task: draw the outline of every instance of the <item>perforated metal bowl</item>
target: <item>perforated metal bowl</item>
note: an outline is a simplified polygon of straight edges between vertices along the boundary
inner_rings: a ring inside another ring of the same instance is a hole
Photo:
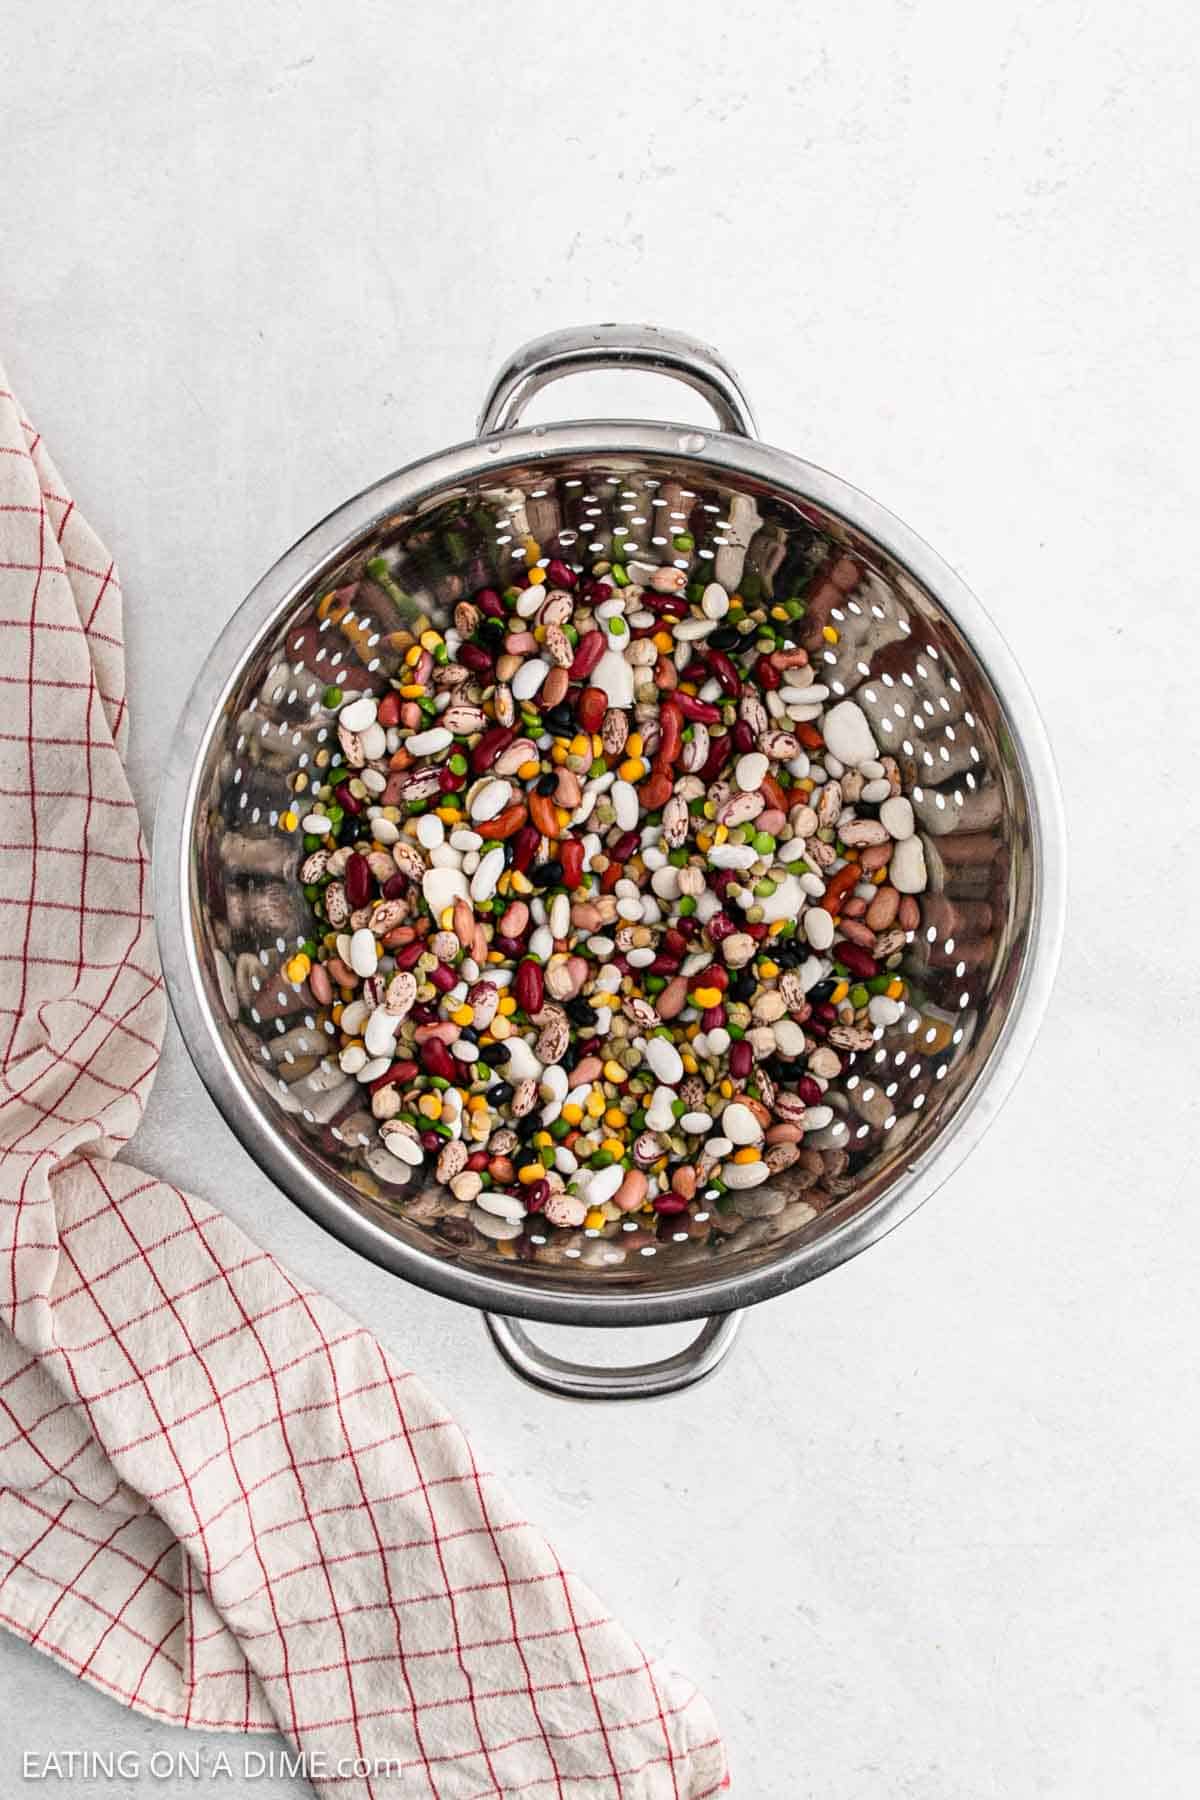
[[[476,440],[409,465],[338,509],[275,564],[225,628],[195,685],[171,749],[156,825],[155,876],[162,952],[171,999],[191,1055],[224,1116],[257,1161],[297,1203],[345,1242],[409,1280],[488,1311],[494,1341],[525,1378],[577,1395],[663,1392],[706,1375],[732,1342],[737,1310],[815,1277],[872,1243],[930,1195],[978,1139],[1009,1091],[1041,1021],[1057,961],[1064,911],[1064,840],[1058,787],[1044,731],[1014,659],[978,603],[933,551],[880,506],[836,477],[757,441],[737,378],[706,346],[643,327],[602,326],[541,339],[520,351],[492,386]],[[281,964],[310,929],[294,838],[277,828],[293,770],[315,758],[329,734],[320,694],[331,680],[351,689],[394,671],[401,656],[389,637],[422,612],[443,621],[463,593],[510,576],[532,535],[546,557],[608,554],[616,543],[649,562],[681,562],[751,596],[809,595],[810,648],[834,693],[854,696],[910,782],[931,881],[903,966],[914,1002],[855,1062],[848,1093],[816,1145],[827,1153],[817,1185],[755,1199],[756,1215],[598,1238],[547,1229],[545,1243],[523,1242],[518,1256],[472,1229],[465,1209],[427,1175],[401,1186],[406,1170],[378,1144],[360,1089],[340,1072],[312,998],[283,979]],[[516,427],[530,394],[565,372],[614,364],[674,374],[709,398],[721,430],[629,421]],[[537,1347],[516,1319],[612,1325],[708,1319],[690,1350],[646,1369],[577,1369]],[[848,593],[821,581],[821,569],[849,556],[860,574]],[[381,588],[365,570],[385,552],[394,580]],[[696,547],[681,558],[672,541],[686,527]]]

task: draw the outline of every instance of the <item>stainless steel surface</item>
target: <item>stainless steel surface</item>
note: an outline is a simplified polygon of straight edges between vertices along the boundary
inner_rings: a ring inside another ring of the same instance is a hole
[[[481,410],[477,427],[480,437],[517,426],[530,399],[545,387],[568,374],[622,367],[672,377],[699,392],[710,404],[722,430],[753,438],[757,433],[752,412],[738,378],[716,349],[686,335],[646,325],[604,324],[588,327],[568,328],[530,341],[516,351],[495,378]]]
[[[613,1367],[572,1362],[553,1354],[536,1341],[517,1320],[488,1313],[484,1321],[494,1347],[511,1371],[526,1383],[557,1396],[580,1400],[640,1400],[663,1397],[697,1384],[715,1373],[732,1349],[739,1332],[743,1315],[736,1311],[709,1318],[691,1342],[678,1352],[655,1362]]]
[[[582,1324],[656,1323],[720,1313],[785,1292],[867,1247],[930,1196],[983,1133],[1009,1091],[1036,1035],[1058,962],[1065,896],[1064,836],[1057,781],[1043,728],[1015,660],[978,602],[933,551],[882,507],[833,475],[741,436],[669,424],[599,421],[510,430],[421,460],[378,483],[322,522],[264,577],[222,633],[194,687],[169,754],[155,832],[155,887],[167,984],[188,1048],[218,1106],[251,1153],[295,1201],[345,1242],[412,1281],[493,1312]],[[308,927],[295,840],[276,828],[290,772],[330,736],[319,693],[334,675],[346,690],[381,679],[400,659],[388,636],[423,611],[440,620],[466,588],[501,582],[531,533],[547,555],[574,555],[632,540],[651,561],[658,558],[656,514],[687,507],[696,563],[728,584],[782,597],[804,589],[815,569],[846,555],[862,569],[860,584],[827,614],[839,641],[817,640],[824,679],[862,704],[878,737],[908,768],[931,880],[904,969],[919,1005],[865,1054],[842,1124],[848,1160],[805,1195],[786,1188],[775,1216],[701,1221],[701,1236],[665,1229],[638,1253],[567,1231],[515,1258],[475,1232],[449,1195],[432,1184],[406,1189],[401,1166],[374,1142],[360,1092],[326,1056],[321,1022],[279,977],[280,963]],[[501,379],[490,413],[521,404],[529,388],[518,374]],[[388,591],[365,576],[366,563],[385,550],[396,577]],[[642,329],[621,328],[622,358]],[[529,364],[543,371],[563,359],[540,353]]]

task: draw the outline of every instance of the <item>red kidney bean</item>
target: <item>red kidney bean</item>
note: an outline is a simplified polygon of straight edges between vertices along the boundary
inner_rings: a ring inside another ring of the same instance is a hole
[[[744,922],[741,929],[756,940],[761,940],[766,934],[769,928],[766,923],[756,923]]]
[[[654,771],[639,789],[643,810],[648,813],[657,811],[663,807],[670,798],[674,789],[674,779],[669,770],[656,764]]]
[[[551,587],[572,590],[576,587],[578,577],[565,561],[558,558],[551,558],[546,569],[547,582]]]
[[[720,710],[717,706],[700,700],[679,690],[674,697],[674,703],[687,720],[709,724],[719,723],[721,718]]]
[[[537,854],[542,835],[534,825],[524,825],[513,836],[513,854],[512,867],[520,873],[526,873]]]
[[[704,1009],[701,1019],[701,1030],[706,1033],[713,1031],[724,1024],[725,1014],[723,1005],[719,1005]]]
[[[525,1190],[524,1197],[528,1212],[538,1213],[543,1210],[549,1197],[550,1191],[548,1180],[538,1179],[528,1185]]]
[[[420,1045],[420,1058],[423,1066],[429,1074],[451,1081],[456,1077],[456,1061],[440,1041],[430,1038]]]
[[[576,717],[582,729],[590,733],[599,730],[608,707],[608,698],[604,690],[593,687],[586,687],[581,693],[576,709]]]
[[[393,900],[401,898],[409,884],[409,877],[398,871],[384,883],[381,891],[383,896],[386,900]]]
[[[418,1003],[411,1008],[409,1016],[414,1026],[419,1027],[440,1023],[437,1007],[431,1003]]]
[[[759,657],[754,664],[754,675],[759,686],[767,691],[778,689],[781,684],[781,675],[779,671],[771,661],[769,657],[764,655]]]
[[[493,655],[480,645],[470,642],[465,642],[459,645],[456,655],[459,662],[476,673],[486,673],[491,671],[494,661]]]
[[[395,690],[391,690],[379,700],[377,712],[377,722],[386,729],[399,724],[402,702],[401,697]]]
[[[337,788],[335,796],[337,803],[343,808],[344,812],[352,816],[359,816],[363,810],[363,801],[349,791],[348,781]]]
[[[559,856],[563,870],[563,884],[569,889],[575,889],[580,886],[583,876],[584,846],[580,840],[568,836],[560,843]]]
[[[653,1198],[653,1205],[656,1212],[662,1215],[673,1215],[682,1213],[687,1211],[690,1202],[685,1198],[672,1192],[656,1194]]]
[[[613,590],[610,584],[601,580],[592,578],[585,581],[581,591],[583,597],[594,607],[598,606],[611,597]]]
[[[701,922],[695,917],[677,920],[675,929],[682,934],[685,939],[689,941],[696,936],[701,928]]]
[[[492,618],[503,619],[507,616],[500,596],[494,589],[486,588],[478,591],[474,597],[475,603],[483,613]]]
[[[493,937],[492,942],[493,947],[504,954],[510,956],[519,956],[524,948],[524,940],[496,932]]]
[[[352,908],[357,909],[365,905],[370,895],[373,884],[373,880],[370,869],[364,857],[353,852],[348,859],[344,873],[346,896]]]
[[[831,1002],[826,1001],[815,1005],[813,1011],[813,1018],[818,1021],[828,1026],[836,1022],[837,1018],[837,1009]]]
[[[518,1004],[526,1013],[531,1015],[541,1010],[544,1003],[544,980],[542,968],[534,959],[526,957],[518,965],[513,984],[513,992]]]
[[[418,941],[408,945],[394,956],[397,969],[412,969],[424,953],[424,944]]]
[[[740,1080],[748,1077],[753,1067],[753,1051],[749,1042],[743,1039],[732,1044],[729,1054],[730,1070],[734,1077]]]
[[[600,1050],[602,1041],[597,1035],[579,1041],[577,1045],[578,1054],[580,1060],[596,1054]]]
[[[517,738],[517,728],[513,726],[497,726],[485,730],[470,754],[471,769],[480,775],[490,769],[502,753]]]
[[[440,1149],[442,1145],[442,1140],[437,1132],[430,1128],[421,1133],[419,1141],[426,1152],[431,1153]]]
[[[806,1075],[797,1082],[796,1091],[798,1097],[805,1106],[815,1106],[821,1103],[823,1096],[823,1091],[814,1077]]]
[[[406,1059],[394,1062],[388,1070],[369,1084],[369,1092],[374,1093],[390,1085],[407,1084],[417,1076],[418,1064],[414,1061]]]
[[[678,754],[683,726],[683,717],[678,701],[672,698],[664,702],[660,710],[659,721],[660,736],[656,760],[663,768],[672,765]]]
[[[481,1150],[471,1153],[466,1164],[466,1168],[477,1173],[483,1172],[488,1167],[489,1157],[486,1151]]]
[[[742,684],[734,665],[722,651],[710,650],[707,658],[708,666],[724,693],[735,699],[741,696]]]
[[[752,752],[755,744],[755,738],[750,726],[745,720],[738,720],[734,726],[731,734],[734,747],[741,754]]]
[[[663,934],[660,947],[662,952],[678,959],[686,953],[687,943],[686,939],[681,933],[676,925],[671,925]]]
[[[671,955],[660,951],[648,967],[648,973],[655,975],[674,975],[680,967],[681,955]]]
[[[542,834],[551,839],[557,839],[562,829],[554,801],[548,797],[535,791],[529,794],[528,810],[534,824]]]
[[[593,630],[583,634],[578,643],[569,671],[572,681],[582,681],[592,672],[605,652],[606,644],[605,634],[599,630]]]
[[[499,842],[511,837],[525,825],[527,817],[527,810],[524,802],[517,802],[503,810],[500,814],[486,824],[487,835],[489,839]]]
[[[701,771],[701,780],[710,785],[729,760],[733,752],[733,740],[730,734],[712,738],[709,754]]]
[[[444,964],[437,964],[429,973],[428,978],[440,992],[447,993],[456,985],[458,978],[455,972]]]
[[[875,959],[862,947],[847,941],[843,941],[834,946],[832,955],[843,964],[852,975],[862,980],[870,979],[878,973],[878,965]]]
[[[774,808],[786,814],[789,808],[788,797],[776,779],[769,773],[762,778],[759,789],[767,803],[768,808]]]
[[[631,858],[640,844],[640,831],[635,829],[624,833],[607,853],[611,861],[622,864]]]

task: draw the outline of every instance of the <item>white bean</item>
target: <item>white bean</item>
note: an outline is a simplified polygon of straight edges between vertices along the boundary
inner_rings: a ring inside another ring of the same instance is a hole
[[[350,958],[351,966],[355,973],[364,978],[375,974],[378,961],[378,944],[372,932],[367,927],[361,927],[352,934],[350,945]]]

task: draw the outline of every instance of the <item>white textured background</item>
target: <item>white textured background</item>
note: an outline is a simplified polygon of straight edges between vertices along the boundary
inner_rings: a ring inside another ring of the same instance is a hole
[[[202,655],[251,582],[314,519],[394,465],[467,435],[492,368],[523,338],[566,323],[625,317],[677,325],[719,344],[743,375],[766,437],[839,471],[889,504],[958,564],[1028,666],[1060,757],[1074,852],[1070,942],[1051,1017],[1019,1092],[974,1158],[921,1214],[868,1256],[750,1317],[735,1362],[705,1390],[639,1412],[574,1410],[519,1390],[490,1357],[477,1319],[356,1261],[273,1192],[222,1126],[173,1037],[137,1154],[212,1198],[372,1326],[444,1395],[575,1563],[645,1639],[702,1680],[718,1704],[744,1800],[1118,1800],[1194,1796],[1200,1784],[1197,1354],[1197,955],[1185,915],[1196,877],[1197,608],[1191,553],[1197,507],[1197,39],[1185,0],[1034,0],[980,7],[933,0],[848,0],[829,10],[766,4],[353,4],[62,0],[41,10],[0,0],[0,356],[124,574],[134,702],[135,784],[149,821],[163,748]],[[19,1644],[0,1639],[0,1791],[20,1793],[20,1750],[182,1747],[183,1736],[126,1715]],[[542,398],[542,416],[655,404],[698,419],[691,397],[597,381]],[[99,1790],[138,1798],[176,1789],[147,1775]],[[176,1790],[212,1800],[241,1786],[215,1779]],[[267,1800],[299,1791],[283,1778],[247,1789]]]

